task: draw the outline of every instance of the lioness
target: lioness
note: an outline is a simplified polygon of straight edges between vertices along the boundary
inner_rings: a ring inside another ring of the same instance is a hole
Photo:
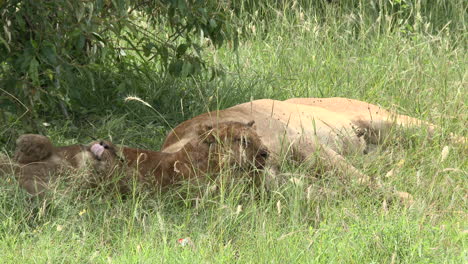
[[[275,158],[282,150],[287,149],[294,153],[294,157],[302,161],[306,160],[314,154],[318,154],[327,167],[335,167],[359,180],[359,182],[370,184],[369,178],[346,161],[342,155],[348,152],[366,152],[368,144],[378,144],[389,132],[393,126],[414,127],[426,127],[430,134],[435,130],[435,125],[411,117],[390,112],[372,104],[356,100],[343,98],[295,98],[283,101],[263,99],[245,103],[222,110],[206,113],[195,117],[180,124],[169,133],[163,145],[163,151],[174,151],[197,135],[193,133],[194,128],[201,125],[211,125],[221,122],[229,122],[233,121],[246,122],[253,119],[257,127],[256,131],[264,144],[273,155],[267,162],[274,166],[278,163]],[[459,138],[455,139],[467,142],[465,138]]]
[[[74,145],[59,147],[54,146],[49,138],[41,135],[33,134],[20,135],[16,142],[17,145],[13,159],[9,161],[4,156],[0,162],[0,171],[4,174],[14,174],[21,186],[33,195],[40,195],[46,190],[56,174],[66,171],[73,170],[93,170],[86,172],[92,174],[111,173],[119,161],[119,159],[112,144],[106,141],[93,142],[88,145]]]
[[[185,142],[178,150],[170,152],[160,152],[126,147],[122,147],[119,151],[129,167],[135,169],[138,173],[138,180],[153,187],[164,187],[179,181],[202,176],[208,172],[218,172],[224,167],[238,167],[244,169],[250,169],[261,168],[265,165],[269,152],[262,144],[260,139],[253,128],[254,122],[243,123],[239,122],[225,122],[214,125],[207,125],[195,126],[193,130],[195,137]]]

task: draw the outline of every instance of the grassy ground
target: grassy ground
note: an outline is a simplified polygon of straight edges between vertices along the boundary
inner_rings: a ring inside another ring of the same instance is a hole
[[[178,187],[169,192],[151,195],[137,194],[123,198],[110,191],[96,191],[85,193],[63,187],[47,205],[37,201],[29,201],[27,195],[17,187],[11,178],[0,178],[0,259],[2,263],[232,263],[465,263],[468,257],[467,180],[468,163],[465,146],[452,145],[444,138],[449,132],[467,136],[468,111],[466,34],[453,35],[449,30],[436,33],[375,30],[379,23],[370,23],[357,32],[359,14],[351,14],[320,24],[312,14],[296,14],[293,18],[277,17],[274,23],[266,25],[260,21],[247,26],[248,36],[241,44],[237,53],[227,48],[209,52],[210,60],[226,65],[226,77],[210,82],[204,79],[169,80],[154,80],[153,87],[193,89],[189,99],[157,94],[159,89],[149,89],[137,95],[152,103],[156,110],[166,113],[165,104],[156,104],[161,96],[173,106],[166,124],[154,111],[130,101],[126,115],[103,114],[91,125],[87,123],[78,128],[58,121],[46,129],[55,142],[63,144],[89,140],[88,135],[112,139],[132,146],[158,149],[169,126],[210,109],[222,108],[257,98],[323,97],[340,96],[365,100],[440,125],[440,135],[430,141],[422,131],[407,131],[393,135],[399,142],[392,142],[366,157],[349,157],[351,161],[368,174],[382,179],[388,190],[395,188],[412,193],[416,201],[410,206],[389,198],[390,191],[373,192],[343,181],[333,171],[314,179],[307,167],[286,162],[282,170],[295,178],[272,190],[254,187],[240,176],[230,177],[230,171],[221,173],[219,182],[204,184],[199,188]],[[180,247],[175,240],[190,237],[195,246]],[[188,109],[182,109],[180,100],[190,100]],[[448,156],[441,158],[445,145],[449,148]]]

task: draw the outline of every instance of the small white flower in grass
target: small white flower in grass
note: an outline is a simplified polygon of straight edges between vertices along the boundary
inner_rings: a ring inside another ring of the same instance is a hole
[[[62,231],[64,227],[62,226],[64,225],[58,225],[57,224],[56,229],[58,232]]]
[[[391,170],[386,173],[385,177],[388,178],[394,176],[395,172],[394,168],[391,169]]]
[[[189,246],[193,249],[195,248],[195,244],[194,243],[191,239],[190,237],[185,237],[187,238],[181,238],[177,240],[177,242],[180,246],[185,247],[185,246]]]
[[[236,215],[239,215],[242,211],[242,205],[238,205],[236,211]]]
[[[449,146],[444,146],[444,148],[443,148],[441,153],[440,162],[442,162],[446,160],[449,154],[450,148],[449,150]]]

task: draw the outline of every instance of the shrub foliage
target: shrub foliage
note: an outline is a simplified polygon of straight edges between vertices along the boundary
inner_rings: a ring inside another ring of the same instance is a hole
[[[204,60],[207,48],[218,48],[228,42],[230,47],[237,48],[239,40],[249,35],[253,25],[262,25],[260,34],[268,35],[268,25],[278,20],[280,15],[289,23],[294,23],[301,16],[313,17],[317,23],[327,24],[339,22],[341,30],[355,32],[356,36],[375,33],[400,32],[409,36],[415,32],[437,32],[444,29],[461,32],[465,30],[464,20],[466,7],[462,0],[445,1],[433,0],[394,0],[372,1],[356,0],[344,1],[336,0],[304,1],[298,0],[272,1],[156,0],[79,0],[38,1],[30,0],[0,0],[0,100],[1,120],[10,123],[20,120],[35,120],[37,116],[49,114],[72,118],[76,115],[86,115],[103,105],[119,107],[116,101],[131,92],[137,92],[141,89],[153,89],[155,97],[168,92],[178,95],[180,87],[166,92],[161,86],[147,85],[146,80],[204,75],[207,80],[212,79],[222,73],[215,65]]]

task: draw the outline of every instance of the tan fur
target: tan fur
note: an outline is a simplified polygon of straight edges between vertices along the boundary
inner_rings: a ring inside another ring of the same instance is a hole
[[[412,127],[426,127],[431,135],[437,126],[415,118],[390,112],[372,104],[356,100],[344,98],[296,98],[283,101],[267,99],[256,100],[231,107],[227,109],[203,114],[186,121],[177,126],[167,137],[163,145],[163,151],[172,151],[180,147],[178,142],[187,141],[196,136],[193,132],[194,128],[201,125],[211,125],[220,122],[234,121],[245,122],[254,119],[256,126],[256,131],[272,155],[268,162],[273,166],[278,164],[276,158],[285,150],[290,150],[293,156],[303,161],[307,160],[315,154],[321,158],[327,167],[335,167],[359,180],[370,185],[369,178],[347,162],[342,155],[348,152],[364,152],[369,144],[378,144],[395,126]]]
[[[172,152],[160,152],[126,147],[122,147],[120,151],[128,166],[137,172],[137,178],[139,182],[145,183],[152,188],[164,187],[180,181],[203,176],[206,172],[218,172],[225,166],[235,166],[244,169],[260,168],[264,166],[269,153],[262,144],[260,139],[252,127],[252,121],[246,124],[238,122],[227,122],[214,126],[210,125],[202,126],[196,126],[193,131],[196,135],[177,150]]]
[[[54,180],[58,174],[72,170],[87,170],[92,169],[87,173],[110,173],[115,167],[118,161],[118,158],[113,146],[108,142],[94,142],[88,145],[75,145],[59,147],[54,147],[49,138],[41,135],[31,134],[26,134],[19,137],[17,141],[17,145],[14,157],[12,161],[7,163],[3,161],[2,166],[2,174],[10,173],[15,175],[20,185],[33,195],[41,195],[48,187],[50,182]],[[89,149],[95,144],[100,144],[107,148],[99,157]]]

